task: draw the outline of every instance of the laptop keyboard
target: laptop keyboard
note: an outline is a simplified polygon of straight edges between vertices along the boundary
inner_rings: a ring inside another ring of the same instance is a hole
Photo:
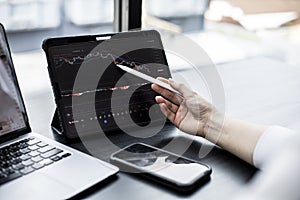
[[[30,137],[1,148],[0,149],[0,185],[7,182],[40,169],[44,167],[48,166],[65,158],[71,155],[70,153],[67,153],[62,150],[44,142],[34,137]]]

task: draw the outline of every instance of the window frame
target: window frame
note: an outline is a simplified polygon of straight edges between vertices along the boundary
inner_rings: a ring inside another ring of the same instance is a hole
[[[114,19],[115,19],[114,23],[115,31],[118,32],[126,31],[136,29],[140,29],[142,25],[142,5],[143,1],[141,0],[115,0],[115,15]]]

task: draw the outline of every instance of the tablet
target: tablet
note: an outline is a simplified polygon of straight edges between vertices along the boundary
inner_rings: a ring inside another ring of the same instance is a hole
[[[159,33],[153,30],[144,31],[126,32],[114,34],[94,35],[70,37],[54,38],[46,39],[43,43],[43,49],[46,54],[48,65],[48,69],[57,107],[61,128],[64,134],[68,138],[76,138],[78,135],[76,127],[80,127],[81,134],[92,134],[100,130],[93,126],[89,126],[89,122],[96,120],[102,130],[106,133],[110,133],[120,130],[120,126],[132,126],[132,120],[136,125],[145,126],[150,123],[149,108],[156,104],[155,99],[156,94],[151,88],[151,82],[133,75],[128,74],[126,79],[122,78],[126,72],[116,67],[116,64],[121,64],[139,71],[154,78],[158,77],[171,78],[171,74],[167,62],[165,54]],[[89,89],[89,79],[86,80],[81,92],[77,87],[75,92],[74,85],[80,68],[87,62],[103,72],[96,86],[91,84]],[[74,102],[75,97],[81,113],[81,119],[74,120],[73,116],[72,101]],[[87,102],[85,96],[88,95],[95,95],[95,101]],[[157,121],[165,120],[161,114],[158,114]],[[112,95],[117,106],[112,109]],[[155,107],[157,114],[161,112],[159,107]],[[94,110],[86,109],[91,107],[91,103]],[[112,94],[117,90],[117,96]]]

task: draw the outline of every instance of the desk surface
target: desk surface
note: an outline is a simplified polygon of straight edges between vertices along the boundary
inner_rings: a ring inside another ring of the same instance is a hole
[[[299,118],[300,120],[300,93],[299,89],[300,83],[300,68],[289,66],[279,61],[263,57],[257,57],[231,63],[218,65],[217,67],[223,82],[226,100],[226,113],[230,116],[265,124],[275,124],[298,130],[300,127]],[[119,173],[116,179],[105,185],[97,188],[87,195],[92,199],[157,199],[183,198],[198,199],[230,199],[241,190],[241,189],[252,177],[255,172],[254,168],[236,157],[217,147],[215,147],[206,157],[199,159],[198,153],[201,145],[211,145],[209,144],[203,144],[204,139],[198,138],[186,137],[182,134],[176,135],[172,131],[171,133],[159,135],[146,142],[159,146],[166,142],[174,137],[180,142],[185,142],[188,140],[195,139],[185,155],[209,164],[213,170],[210,181],[191,194],[186,195],[182,195],[137,176],[123,173]],[[50,123],[55,107],[51,90],[50,85],[42,92],[28,96],[25,95],[25,102],[33,130],[50,138],[59,139],[52,132],[50,128]],[[97,156],[101,159],[108,161],[109,156],[114,150],[104,145],[99,148],[99,144],[92,140],[90,145],[94,145]],[[111,139],[117,142],[121,147],[134,142],[129,140],[122,140],[123,135],[113,135]],[[85,151],[81,143],[72,143],[71,146],[80,150]],[[186,70],[182,72],[183,76],[189,75],[192,71]],[[22,80],[19,76],[21,87],[22,88]],[[47,78],[47,74],[43,74],[43,78]],[[17,71],[18,75],[22,76],[22,73]]]

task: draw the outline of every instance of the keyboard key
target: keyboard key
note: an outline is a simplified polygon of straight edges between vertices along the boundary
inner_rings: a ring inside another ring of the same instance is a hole
[[[28,146],[29,144],[30,146],[38,143],[41,142],[40,140],[36,139],[32,140],[31,140],[27,142]]]
[[[57,148],[53,149],[52,150],[45,153],[41,154],[41,157],[46,158],[52,157],[53,156],[57,154],[62,152],[63,151]]]
[[[19,158],[15,158],[17,159],[12,160],[10,163],[14,165],[15,165],[21,162],[22,160]]]
[[[22,154],[19,150],[14,153],[14,154],[16,157],[20,157]]]
[[[23,140],[25,141],[23,142],[27,142],[31,139],[27,138]]]
[[[21,144],[26,143],[26,140],[24,139],[18,142]]]
[[[57,161],[61,160],[63,158],[60,156],[55,156],[50,158],[51,160],[56,162]]]
[[[48,144],[44,142],[41,142],[37,144],[37,146],[42,147],[44,147],[48,145]]]
[[[29,153],[31,150],[27,148],[23,148],[25,149],[21,149],[20,152],[24,154]]]
[[[32,157],[34,157],[40,154],[40,153],[36,151],[33,151],[28,154]]]
[[[23,154],[19,151],[14,151],[16,152],[11,153],[12,157],[19,157]]]
[[[20,159],[24,161],[30,159],[28,158],[32,158],[27,154],[20,156]]]
[[[43,160],[44,159],[40,156],[37,156],[30,159],[35,162],[39,162]]]
[[[19,146],[20,150],[21,149],[28,147],[29,145],[25,143],[21,143]]]
[[[45,159],[40,162],[40,163],[44,165],[44,166],[52,164],[54,162],[50,159]]]
[[[55,147],[48,145],[45,147],[41,148],[38,150],[40,153],[44,153],[51,150],[55,148]]]
[[[19,150],[18,147],[14,146],[10,146],[9,151],[11,153],[13,153]]]
[[[31,166],[35,169],[39,169],[45,166],[42,165],[44,164],[38,163],[36,163]]]
[[[31,167],[27,167],[19,171],[21,172],[21,173],[25,175],[26,174],[33,172],[35,170]]]
[[[0,178],[0,184],[2,184],[17,178],[22,176],[20,173],[16,172],[17,173],[13,173],[3,178]]]
[[[36,145],[31,145],[33,146],[30,146],[27,148],[33,151],[39,149],[40,147]]]
[[[65,158],[71,155],[70,153],[66,153],[64,154],[60,157]]]
[[[29,159],[27,160],[22,162],[23,165],[26,166],[26,167],[31,165],[34,164],[34,161],[33,161]]]
[[[16,165],[13,165],[13,168],[17,170],[22,170],[20,169],[26,168],[24,167],[26,166],[21,163],[20,163]]]

